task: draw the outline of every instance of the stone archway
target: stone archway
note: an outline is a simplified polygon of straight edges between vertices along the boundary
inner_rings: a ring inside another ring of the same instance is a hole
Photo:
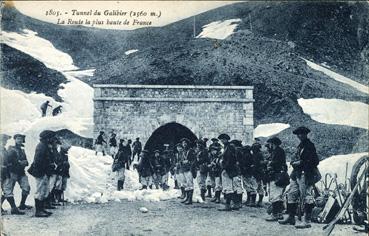
[[[94,137],[102,130],[108,133],[113,130],[117,133],[118,138],[132,139],[139,137],[142,143],[146,143],[158,127],[164,126],[169,123],[176,123],[188,128],[196,137],[201,138],[205,137],[210,138],[215,137],[221,133],[228,133],[232,139],[237,139],[242,140],[244,144],[251,144],[253,140],[254,121],[253,120],[253,86],[198,86],[176,85],[94,85]]]
[[[148,139],[146,143],[144,148],[147,150],[152,151],[158,149],[162,151],[164,148],[164,144],[170,144],[168,145],[173,146],[177,143],[183,138],[187,138],[193,142],[197,139],[196,135],[188,128],[178,123],[174,122],[171,122],[161,126],[154,131]]]

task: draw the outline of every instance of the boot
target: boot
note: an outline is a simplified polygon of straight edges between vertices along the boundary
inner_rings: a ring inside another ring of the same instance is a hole
[[[144,185],[138,190],[143,190],[148,188],[146,187],[148,186]]]
[[[207,190],[205,189],[201,189],[200,192],[201,190],[201,194],[200,195],[202,200],[205,201],[205,195]]]
[[[216,191],[215,191],[214,196],[211,200],[211,202],[216,202],[217,200],[218,192],[219,192],[220,195],[220,191]]]
[[[234,193],[233,196],[234,206],[233,204],[232,210],[239,210],[241,207],[241,202],[242,200],[240,202],[240,196],[241,198],[242,199],[242,194],[240,194]]]
[[[208,192],[207,196],[208,198],[212,198],[212,195],[211,186],[207,186],[207,190]]]
[[[45,199],[41,201],[40,202],[40,210],[50,216],[51,215],[54,213],[45,210],[45,205],[47,205],[47,201],[49,200]]]
[[[232,211],[230,204],[231,204],[231,194],[224,194],[224,198],[226,199],[225,207],[220,209],[217,210],[219,211]]]
[[[264,195],[259,195],[259,197],[258,201],[256,205],[256,207],[263,207],[263,199]]]
[[[181,203],[186,203],[188,201],[189,195],[189,191],[185,191],[185,196],[184,200],[181,201]]]
[[[181,196],[180,196],[177,198],[184,199],[186,198],[186,195],[185,188],[183,187],[179,188],[181,189]]]
[[[251,194],[250,197],[250,203],[247,205],[250,207],[256,207],[256,194]]]
[[[18,215],[24,215],[25,213],[21,211],[20,212],[18,208],[17,208],[15,204],[14,197],[8,197],[7,200],[9,203],[11,207],[11,214]]]
[[[288,217],[285,219],[279,221],[278,220],[279,224],[286,225],[295,225],[296,221],[295,222],[295,217],[297,209],[297,203],[288,203],[287,206]]]
[[[264,220],[271,222],[280,220],[279,219],[278,210],[278,202],[273,202],[272,205],[272,212],[271,216],[270,216]]]
[[[29,195],[23,194],[22,195],[22,196],[20,204],[18,208],[21,210],[25,210],[32,209],[32,206],[26,205],[25,203],[28,196]]]
[[[121,189],[121,182],[119,179],[117,182],[117,191],[120,191]]]
[[[42,211],[42,207],[41,206],[42,202],[38,201],[40,200],[35,199],[35,215],[33,216],[38,217],[47,217],[50,215]]]
[[[175,179],[175,184],[174,189],[179,189],[178,181],[176,180]]]
[[[216,199],[215,203],[219,204],[220,202],[221,204],[221,191],[217,191],[216,194]]]
[[[51,203],[51,194],[49,194],[47,198],[43,201],[44,203],[44,209],[56,209],[56,207],[52,206]]]
[[[295,228],[299,229],[310,228],[311,226],[311,216],[312,210],[314,206],[313,204],[305,204],[305,213],[303,221],[299,222],[296,226],[295,224]]]
[[[184,204],[187,205],[192,205],[193,201],[193,191],[195,190],[189,190],[188,193],[188,201]]]

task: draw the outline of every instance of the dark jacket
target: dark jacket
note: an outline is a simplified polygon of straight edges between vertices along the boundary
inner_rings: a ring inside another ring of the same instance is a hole
[[[68,155],[68,151],[63,149],[60,152],[59,159],[57,161],[57,173],[63,177],[70,177],[69,171],[70,167]]]
[[[49,169],[50,163],[50,156],[52,155],[50,149],[47,144],[45,140],[41,140],[39,144],[36,146],[34,158],[33,162],[31,166],[28,170],[29,173],[33,176],[37,178],[40,178],[47,174]]]
[[[209,152],[209,157],[210,163],[209,167],[210,171],[210,176],[215,177],[220,177],[221,175],[222,170],[221,161],[222,160],[220,155],[218,154],[214,154],[216,155],[211,154],[211,152]]]
[[[114,137],[110,138],[109,143],[110,147],[117,147],[117,141],[115,137],[113,138]]]
[[[270,181],[275,181],[276,179],[276,175],[279,173],[283,171],[287,171],[286,156],[284,150],[280,147],[278,146],[274,151],[273,149],[270,155],[270,160],[267,165],[268,166],[267,168]]]
[[[149,156],[146,155],[141,158],[137,166],[137,169],[141,177],[148,177],[152,175],[153,173],[153,169],[150,161]]]
[[[314,178],[314,171],[317,167],[319,164],[319,159],[317,154],[316,151],[315,145],[308,139],[306,139],[298,145],[296,155],[295,153],[295,158],[292,160],[291,165],[293,166],[293,170],[291,174],[291,179],[295,180],[301,176],[302,172],[303,171],[304,171],[307,183],[311,183],[313,178]],[[293,165],[294,161],[301,161],[300,165],[296,166]]]
[[[240,170],[242,175],[246,177],[250,177],[253,176],[253,160],[252,155],[250,151],[251,150],[246,150],[244,149],[240,152],[242,153],[242,157],[239,161]]]
[[[28,164],[26,156],[24,149],[23,150],[21,146],[15,145],[17,146],[10,146],[8,150],[7,157],[7,163],[9,172],[22,176],[23,175],[25,175],[25,167],[29,165]],[[25,161],[25,165],[20,163],[24,161]]]
[[[52,149],[51,147],[51,151],[50,160],[49,158],[50,163],[48,173],[47,175],[49,176],[54,175],[59,173],[57,171],[58,161],[61,157],[60,158],[60,153],[58,151],[54,146]]]
[[[228,143],[224,146],[224,150],[222,154],[222,166],[223,168],[231,178],[232,178],[240,174],[240,170],[237,164],[236,149]]]
[[[264,157],[261,151],[257,151],[252,153],[253,165],[253,175],[257,180],[261,180],[265,176],[266,168],[266,163],[264,159]]]
[[[102,145],[103,143],[107,143],[106,142],[103,137],[104,136],[100,134],[97,138],[96,141],[95,145],[96,144],[98,144]]]
[[[193,150],[194,149],[189,148],[189,149],[183,151],[181,159],[180,168],[182,172],[187,172],[192,170],[195,159],[195,154]]]
[[[154,173],[155,173],[162,176],[163,174],[164,176],[166,172],[165,171],[165,164],[164,159],[161,155],[157,157],[153,156],[151,160],[152,160],[151,164],[153,168]]]
[[[142,151],[142,145],[140,141],[136,141],[134,142],[133,142],[132,146],[134,151],[137,152],[138,151]]]
[[[207,149],[203,148],[203,149],[197,151],[195,155],[196,155],[196,169],[200,171],[201,174],[207,174],[208,172],[208,166],[210,163],[210,161]]]

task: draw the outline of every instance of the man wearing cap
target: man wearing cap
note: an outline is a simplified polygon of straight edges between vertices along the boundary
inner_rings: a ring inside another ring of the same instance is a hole
[[[217,210],[224,211],[230,211],[232,210],[230,205],[233,198],[234,198],[233,177],[237,176],[238,174],[237,162],[236,155],[236,151],[234,147],[229,143],[230,138],[229,135],[225,134],[221,134],[218,138],[222,144],[223,148],[221,149],[222,165],[223,170],[221,175],[222,179],[222,184],[224,197],[226,201],[225,207]]]
[[[112,171],[116,173],[117,187],[117,191],[119,191],[123,189],[124,188],[125,174],[125,170],[127,162],[128,162],[129,156],[127,153],[127,145],[123,145],[121,146],[120,147],[118,153],[115,155],[113,164]]]
[[[211,186],[214,186],[214,189],[215,195],[211,202],[220,203],[220,198],[222,190],[222,183],[221,176],[222,168],[221,164],[220,147],[216,145],[212,145],[214,146],[209,147],[209,158],[211,162],[209,166],[210,171],[209,172],[210,179],[211,183]]]
[[[137,165],[137,169],[139,173],[142,187],[140,190],[147,189],[147,187],[152,185],[152,179],[153,168],[152,168],[149,156],[149,152],[146,150],[142,150],[142,151],[140,154],[139,162]]]
[[[1,201],[1,213],[3,213],[5,212],[2,207],[2,205],[6,198],[4,194],[4,188],[6,183],[10,177],[10,172],[9,172],[7,155],[8,153],[5,147],[5,146],[7,142],[11,137],[11,136],[5,134],[1,134],[1,147],[0,151],[1,165],[1,188],[2,192]]]
[[[284,150],[280,146],[282,142],[278,137],[274,137],[267,140],[268,145],[270,149],[270,157],[269,161],[267,165],[267,173],[269,177],[270,186],[269,189],[269,200],[272,205],[272,213],[271,217],[267,218],[266,221],[277,221],[283,219],[283,215],[282,213],[284,209],[283,199],[282,195],[286,186],[277,185],[276,183],[278,179],[282,172],[287,173],[286,156]]]
[[[186,138],[182,138],[180,142],[181,142],[183,149],[181,161],[181,170],[183,174],[185,185],[186,198],[185,199],[185,200],[181,202],[187,205],[188,205],[192,204],[192,200],[194,187],[193,179],[194,177],[192,172],[193,170],[193,165],[195,161],[195,154],[192,148],[190,148],[190,140]]]
[[[142,151],[142,145],[139,138],[137,137],[135,141],[132,145],[133,151],[132,159],[134,160],[134,159],[137,154],[137,158],[139,162],[139,160],[141,151]]]
[[[196,140],[195,157],[196,155],[196,168],[198,172],[197,177],[198,184],[200,189],[200,195],[203,201],[205,201],[205,196],[207,189],[206,184],[206,180],[208,172],[208,167],[209,161],[208,152],[205,147],[205,142],[201,140]]]
[[[113,159],[114,157],[117,153],[118,151],[118,147],[116,137],[116,135],[113,131],[109,140],[110,151],[110,155],[111,155]]]
[[[160,153],[160,150],[155,150],[154,153],[153,160],[152,158],[153,173],[152,178],[156,189],[159,189],[159,186],[162,186],[162,177],[164,174],[164,165],[162,157]]]
[[[311,228],[311,216],[312,210],[314,206],[313,187],[316,182],[319,181],[319,175],[317,167],[319,163],[319,159],[314,145],[308,138],[307,136],[310,131],[307,127],[299,127],[292,132],[296,135],[300,141],[300,144],[298,145],[296,154],[291,163],[293,170],[290,176],[291,181],[289,190],[287,194],[287,209],[289,216],[285,220],[278,222],[281,224],[288,224],[295,225],[295,217],[299,201],[301,205],[304,205],[304,220],[295,226],[297,228]]]
[[[10,173],[10,177],[7,182],[4,189],[4,193],[5,197],[10,198],[8,197],[13,197],[13,191],[16,183],[18,183],[22,191],[22,196],[21,201],[19,207],[22,210],[31,209],[32,207],[25,204],[27,198],[30,192],[30,187],[29,183],[28,178],[25,172],[25,167],[29,165],[26,156],[24,149],[23,150],[25,139],[25,135],[19,134],[14,135],[15,145],[9,147],[7,155],[7,159],[8,167]]]
[[[98,137],[96,138],[95,145],[95,155],[98,156],[96,155],[100,152],[102,152],[103,156],[105,156],[105,150],[104,146],[106,143],[105,139],[104,138],[104,131],[100,131]]]
[[[53,139],[55,135],[55,132],[49,130],[45,130],[40,133],[40,141],[36,148],[33,162],[28,170],[31,175],[35,177],[36,183],[36,190],[34,198],[35,198],[35,217],[47,217],[53,213],[45,211],[44,205],[49,193],[48,190],[49,181],[48,176],[49,172],[51,155],[52,155],[50,147]]]
[[[262,207],[263,198],[265,194],[264,189],[264,185],[263,180],[265,173],[266,162],[263,155],[261,151],[261,144],[257,143],[254,143],[251,147],[253,162],[253,174],[256,180],[257,184],[257,193],[259,196],[258,201],[256,205],[256,207]],[[250,204],[253,205],[253,203]],[[255,199],[250,199],[253,200]]]

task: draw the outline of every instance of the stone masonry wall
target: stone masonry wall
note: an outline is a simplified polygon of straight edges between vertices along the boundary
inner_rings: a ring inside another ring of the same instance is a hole
[[[161,126],[171,122],[175,122],[185,126],[191,130],[198,137],[214,137],[221,133],[228,133],[232,138],[239,139],[248,144],[252,144],[254,126],[253,119],[253,104],[252,87],[229,87],[207,86],[173,86],[113,85],[95,85],[94,106],[94,132],[95,138],[100,130],[104,130],[107,134],[113,129],[117,134],[118,138],[129,138],[133,139],[139,137],[145,143],[153,132]]]

